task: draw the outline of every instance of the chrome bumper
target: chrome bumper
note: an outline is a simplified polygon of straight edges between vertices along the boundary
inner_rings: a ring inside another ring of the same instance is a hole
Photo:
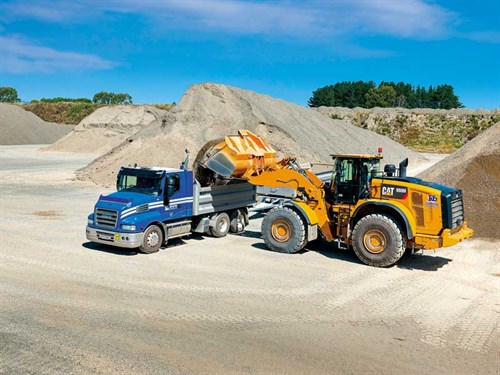
[[[87,226],[86,229],[86,238],[90,241],[98,243],[105,244],[118,247],[127,248],[136,248],[140,246],[142,242],[143,238],[143,233],[124,233],[116,232],[105,230],[98,229]]]

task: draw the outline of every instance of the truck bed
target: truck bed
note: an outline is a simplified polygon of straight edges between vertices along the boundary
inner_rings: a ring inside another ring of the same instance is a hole
[[[198,181],[195,180],[193,191],[193,216],[208,214],[215,212],[220,212],[249,206],[256,203],[256,187],[246,182],[236,183],[225,185],[210,187],[201,187]]]

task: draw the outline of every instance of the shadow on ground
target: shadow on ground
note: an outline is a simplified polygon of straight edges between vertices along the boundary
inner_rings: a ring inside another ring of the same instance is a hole
[[[135,249],[129,249],[110,246],[108,245],[91,242],[86,242],[82,244],[83,247],[89,250],[109,253],[112,254],[124,256],[131,256],[139,254],[137,253],[139,252]]]
[[[407,250],[398,263],[391,267],[397,267],[402,269],[428,271],[436,271],[451,262],[452,260],[445,257],[428,255],[425,253],[420,253],[412,254],[412,250]],[[340,249],[337,243],[328,243],[318,240],[308,244],[305,249],[295,254],[290,254],[291,256],[303,254],[309,251],[314,251],[328,258],[359,264],[362,265],[364,264],[359,260],[351,249]],[[260,239],[263,237],[259,231],[251,231],[247,230],[239,236]],[[254,248],[265,251],[270,251],[262,240],[251,245]]]

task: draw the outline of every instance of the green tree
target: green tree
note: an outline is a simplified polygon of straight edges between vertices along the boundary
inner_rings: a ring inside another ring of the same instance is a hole
[[[97,93],[96,93],[93,98],[93,102],[95,103],[102,104],[111,104],[113,94],[109,92],[102,91]]]
[[[308,103],[310,107],[329,106],[338,106],[351,108],[358,107],[365,107],[365,97],[368,91],[376,85],[371,80],[370,82],[356,81],[354,82],[346,81],[344,82],[339,82],[333,85],[325,86],[314,91],[313,94]]]
[[[447,109],[464,107],[459,100],[458,96],[455,96],[453,86],[445,84],[444,85],[440,85],[436,87],[433,93],[432,102],[434,106],[433,108]]]
[[[102,91],[97,93],[96,93],[93,98],[93,102],[95,103],[102,104],[132,104],[132,98],[129,94],[125,93],[119,93],[117,94],[109,92]]]
[[[18,93],[16,89],[12,87],[0,87],[0,102],[8,102],[12,103],[16,102],[20,102],[20,98],[18,97]]]
[[[117,94],[113,94],[112,98],[111,100],[112,104],[132,104],[132,98],[129,94],[125,93],[119,93]]]
[[[366,108],[381,107],[394,107],[396,103],[396,91],[392,86],[388,85],[381,85],[377,88],[370,89],[366,95]]]
[[[329,85],[318,89],[314,91],[312,97],[309,99],[308,104],[311,107],[316,107],[325,106],[330,107],[335,106],[335,101],[334,94],[335,90],[333,85]]]

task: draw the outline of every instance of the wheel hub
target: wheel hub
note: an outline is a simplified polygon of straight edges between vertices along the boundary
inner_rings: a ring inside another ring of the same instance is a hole
[[[150,247],[154,247],[158,244],[159,240],[159,236],[158,233],[154,232],[150,232],[147,238],[147,243]]]
[[[291,228],[289,223],[283,220],[276,220],[272,225],[272,235],[275,240],[279,242],[285,242],[289,240],[290,238],[291,232]]]
[[[385,249],[386,245],[386,238],[384,234],[379,230],[375,229],[371,229],[366,232],[363,240],[365,248],[371,253],[376,254],[382,253]]]
[[[218,224],[218,228],[220,232],[225,232],[228,226],[228,222],[227,224],[226,220],[221,220]]]

